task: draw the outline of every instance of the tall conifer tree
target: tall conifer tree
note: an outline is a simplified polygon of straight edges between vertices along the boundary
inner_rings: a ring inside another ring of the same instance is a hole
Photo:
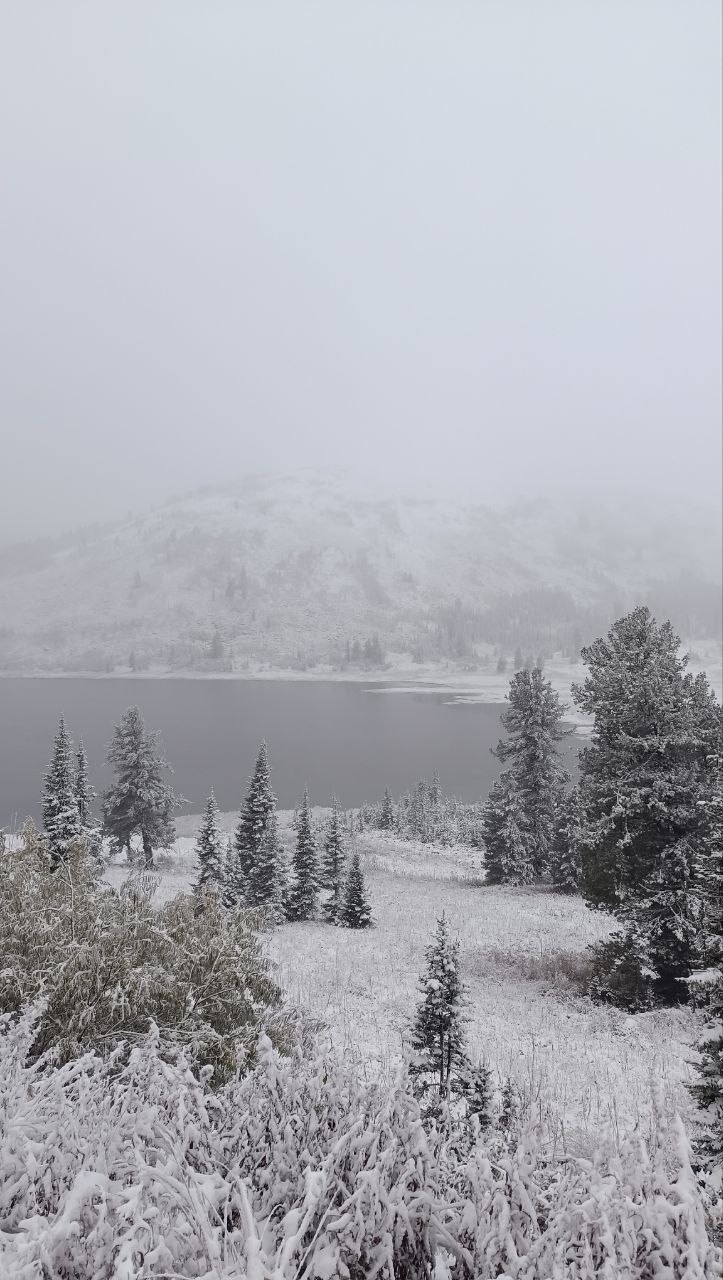
[[[590,903],[614,913],[623,927],[621,936],[600,947],[596,989],[604,997],[624,1003],[674,1003],[688,998],[686,979],[698,964],[700,944],[700,882],[710,814],[705,802],[713,783],[712,756],[719,740],[722,713],[704,675],[694,677],[686,672],[687,658],[679,655],[680,642],[668,621],[660,625],[642,605],[615,623],[606,636],[581,652],[590,674],[572,693],[579,708],[595,718],[591,742],[580,754],[580,792],[583,811],[583,890]],[[628,992],[620,986],[623,973]]]
[[[277,922],[284,918],[287,893],[285,856],[279,833],[276,811],[271,810],[261,840],[258,853],[248,884],[246,899],[249,906],[266,908]]]
[[[241,810],[235,835],[233,852],[228,863],[228,896],[237,903],[244,902],[259,854],[263,838],[272,813],[276,811],[276,800],[271,785],[267,746],[263,741],[259,749],[246,798]]]
[[[385,788],[384,796],[382,802],[380,821],[380,828],[391,831],[394,827],[395,819],[394,805],[389,788]]]
[[[579,892],[581,877],[581,855],[583,822],[579,789],[575,786],[569,795],[562,800],[559,808],[555,835],[552,849],[550,870],[553,887],[560,893],[570,894]]]
[[[324,904],[324,914],[332,923],[339,923],[343,902],[345,860],[346,861],[338,802],[334,796],[324,847],[323,866],[323,884],[329,895]]]
[[[440,1098],[448,1100],[455,1086],[455,1076],[460,1092],[465,1092],[470,1068],[465,1044],[464,1019],[465,989],[460,975],[459,942],[451,939],[445,913],[438,919],[433,941],[426,949],[426,970],[420,979],[419,987],[422,997],[412,1026],[412,1045],[416,1053],[410,1069],[421,1093],[433,1088]]]
[[[305,789],[301,808],[298,815],[297,836],[293,862],[294,879],[289,894],[289,917],[295,920],[304,920],[312,917],[316,909],[319,885],[319,872],[316,846],[312,829],[308,789]]]
[[[89,853],[98,860],[102,858],[102,834],[99,824],[92,811],[92,807],[97,795],[89,782],[87,757],[82,740],[76,752],[75,787],[75,793],[78,810],[81,832],[84,839]]]
[[[531,883],[534,878],[534,870],[523,810],[516,780],[511,771],[505,771],[494,785],[482,812],[482,831],[485,853],[486,882],[491,885],[503,884],[520,885]]]
[[[564,706],[550,683],[539,668],[517,671],[511,680],[508,698],[509,706],[500,718],[508,738],[499,742],[493,753],[504,763],[508,763],[514,778],[524,819],[524,834],[529,860],[537,877],[548,871],[556,829],[559,808],[569,778],[559,758],[558,746],[570,733],[563,728]]]
[[[83,742],[81,740],[76,753],[75,790],[77,806],[82,830],[85,830],[94,826],[92,811],[92,805],[96,795],[90,784],[88,774],[88,762]]]
[[[176,836],[172,813],[181,801],[162,775],[171,768],[161,753],[159,732],[147,732],[139,707],[130,707],[116,727],[107,758],[115,771],[115,781],[103,796],[103,821],[105,831],[119,851],[125,849],[130,855],[133,835],[139,835],[142,843],[145,869],[153,869],[154,849],[171,847]]]
[[[70,848],[81,834],[81,821],[78,806],[71,741],[62,715],[54,741],[52,760],[45,778],[43,802],[43,819],[52,863],[56,865],[67,857]]]
[[[195,848],[198,867],[198,874],[195,886],[197,894],[208,890],[223,894],[225,879],[226,853],[225,840],[221,831],[218,806],[212,790],[207,800],[201,825],[198,834]]]
[[[711,763],[716,773],[707,803],[709,821],[701,855],[700,876],[703,933],[701,947],[704,970],[693,976],[692,986],[698,1000],[702,995],[707,1001],[704,1011],[704,1030],[697,1046],[701,1057],[697,1080],[692,1091],[701,1109],[702,1135],[699,1146],[704,1157],[715,1165],[723,1162],[723,773],[723,748],[711,754]]]
[[[372,927],[373,923],[371,908],[367,897],[360,857],[358,850],[354,849],[350,860],[340,915],[340,921],[343,926],[355,929],[360,929]]]

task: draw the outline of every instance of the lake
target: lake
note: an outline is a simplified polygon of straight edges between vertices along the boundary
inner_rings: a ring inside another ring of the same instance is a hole
[[[382,684],[332,681],[70,678],[0,678],[0,828],[11,829],[28,814],[39,819],[43,780],[61,713],[76,744],[82,736],[89,759],[92,784],[100,791],[111,779],[104,759],[114,726],[128,705],[139,705],[149,729],[160,729],[166,756],[174,768],[174,786],[187,800],[184,812],[198,812],[212,786],[222,810],[238,809],[261,739],[267,739],[275,792],[283,809],[296,806],[307,784],[314,804],[326,805],[334,793],[345,808],[379,798],[387,785],[395,796],[409,789],[419,778],[439,771],[444,789],[469,802],[486,796],[500,769],[490,750],[500,737],[500,705],[452,701],[453,693],[392,690]]]

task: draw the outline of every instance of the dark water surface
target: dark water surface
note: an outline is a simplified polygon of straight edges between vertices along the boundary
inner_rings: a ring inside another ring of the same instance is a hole
[[[382,685],[323,681],[163,679],[0,678],[0,827],[11,828],[27,814],[39,818],[43,778],[58,720],[62,713],[75,743],[82,737],[89,757],[92,784],[100,791],[110,780],[104,759],[114,725],[128,706],[138,704],[150,729],[160,729],[167,758],[174,767],[174,785],[189,801],[184,810],[197,813],[213,785],[221,810],[237,809],[261,739],[267,739],[275,788],[281,807],[294,807],[308,784],[313,804],[327,804],[333,792],[347,808],[381,796],[386,785],[396,796],[438,768],[444,789],[470,802],[486,795],[500,768],[489,752],[500,736],[499,705],[450,702],[448,693],[383,691]]]

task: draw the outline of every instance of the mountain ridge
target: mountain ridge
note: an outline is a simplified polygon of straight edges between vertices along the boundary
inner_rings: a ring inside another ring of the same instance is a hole
[[[381,669],[390,654],[421,662],[486,663],[522,649],[531,656],[574,653],[619,612],[643,599],[672,619],[686,636],[717,636],[719,573],[713,524],[688,513],[638,504],[532,499],[497,507],[453,499],[399,494],[380,497],[343,474],[313,471],[251,476],[237,483],[187,492],[130,519],[0,551],[0,671],[220,670],[348,668]]]

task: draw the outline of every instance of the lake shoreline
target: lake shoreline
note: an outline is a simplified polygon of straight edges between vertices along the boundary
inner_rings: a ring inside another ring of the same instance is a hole
[[[453,701],[495,704],[504,703],[512,673],[483,670],[463,670],[426,663],[423,667],[394,665],[380,671],[335,671],[331,669],[299,671],[286,668],[261,668],[249,671],[217,672],[182,670],[177,671],[159,670],[101,672],[67,671],[1,671],[0,679],[119,681],[120,680],[239,683],[316,683],[368,685],[371,692],[390,693],[426,692],[436,694],[451,693]],[[546,676],[564,699],[569,700],[571,683],[584,678],[585,668],[580,664],[551,664],[544,669]],[[577,721],[578,714],[571,706],[569,719]],[[580,716],[580,724],[587,718]]]

